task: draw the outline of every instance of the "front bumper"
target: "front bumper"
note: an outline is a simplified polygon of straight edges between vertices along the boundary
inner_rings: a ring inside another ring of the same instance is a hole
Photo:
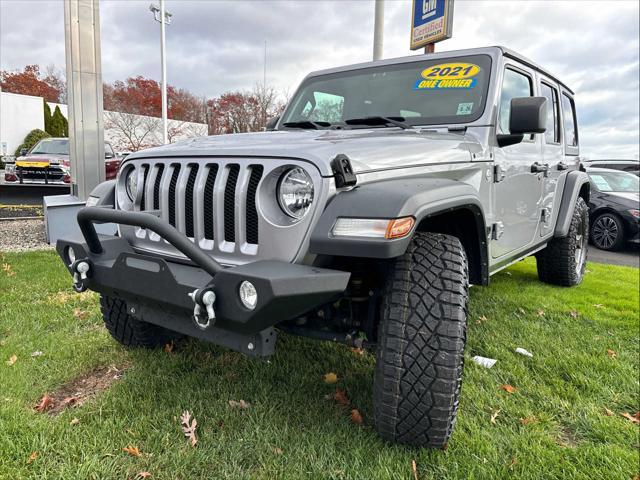
[[[148,213],[118,211],[99,207],[86,207],[77,214],[82,236],[58,239],[57,251],[70,272],[75,273],[69,257],[69,248],[73,249],[77,263],[84,259],[90,267],[82,286],[109,296],[124,300],[131,315],[146,322],[153,323],[187,335],[201,338],[254,355],[269,355],[273,350],[272,327],[279,322],[295,318],[318,306],[330,301],[346,289],[350,273],[276,261],[264,260],[226,269],[207,255],[185,236],[165,222]],[[110,222],[137,226],[154,231],[187,256],[193,264],[173,262],[153,255],[136,253],[128,242],[121,237],[97,235],[93,226],[93,222]],[[194,319],[194,301],[190,295],[197,290],[212,290],[216,297],[214,306],[215,318],[210,327],[203,329]],[[254,285],[258,295],[257,306],[251,311],[243,305],[239,297],[239,285],[246,280]]]

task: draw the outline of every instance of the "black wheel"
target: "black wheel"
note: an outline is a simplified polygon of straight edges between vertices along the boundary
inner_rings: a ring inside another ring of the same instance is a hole
[[[113,338],[123,345],[130,347],[142,347],[151,348],[163,345],[175,339],[180,337],[180,334],[150,323],[138,320],[128,314],[127,304],[124,301],[101,295],[100,300],[101,309],[105,326]]]
[[[405,254],[394,261],[388,276],[381,312],[374,386],[374,419],[378,433],[386,440],[413,445],[440,448],[446,446],[455,424],[462,379],[468,296],[468,268],[464,250],[458,238],[447,235],[417,232]]]
[[[552,239],[544,249],[536,254],[537,268],[539,279],[546,283],[564,286],[573,286],[579,284],[582,280],[586,266],[588,243],[589,222],[588,209],[586,202],[582,198],[578,197],[571,222],[569,232],[566,237]]]
[[[610,251],[619,249],[624,244],[624,228],[622,222],[615,214],[609,213],[604,213],[596,217],[591,228],[591,241],[597,248]]]

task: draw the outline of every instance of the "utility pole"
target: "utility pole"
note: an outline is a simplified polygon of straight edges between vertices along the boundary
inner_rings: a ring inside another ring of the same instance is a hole
[[[163,126],[163,144],[168,144],[167,97],[166,60],[165,25],[171,24],[172,14],[165,10],[165,0],[160,0],[160,5],[159,7],[153,4],[150,5],[149,9],[154,15],[154,19],[160,23],[161,39],[161,75],[162,77],[161,84],[162,122]]]
[[[374,28],[373,49],[373,60],[376,61],[381,59],[383,54],[384,28],[384,0],[375,0]]]

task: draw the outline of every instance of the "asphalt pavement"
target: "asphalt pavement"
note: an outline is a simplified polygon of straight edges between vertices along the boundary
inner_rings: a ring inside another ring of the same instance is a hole
[[[588,256],[588,261],[607,264],[628,266],[633,267],[640,268],[640,248],[636,245],[629,245],[621,251],[611,252],[597,249],[594,245],[589,245]]]

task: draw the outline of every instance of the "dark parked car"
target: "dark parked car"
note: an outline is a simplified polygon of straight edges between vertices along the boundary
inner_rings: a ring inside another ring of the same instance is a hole
[[[589,204],[590,220],[590,239],[596,247],[605,250],[615,250],[620,248],[628,241],[640,244],[639,225],[640,221],[639,178],[632,174],[615,170],[600,168],[588,168],[587,172],[590,178],[591,186],[591,192]]]
[[[584,166],[588,168],[604,168],[627,172],[640,176],[640,161],[636,160],[603,159],[598,160],[587,160],[583,162]]]
[[[32,184],[36,183],[51,184],[71,184],[69,150],[69,138],[45,138],[37,143],[30,151],[23,150],[20,156],[16,158],[15,163],[7,163],[5,169],[5,183]],[[105,178],[109,180],[115,178],[122,159],[116,156],[112,147],[109,143],[105,142]]]

